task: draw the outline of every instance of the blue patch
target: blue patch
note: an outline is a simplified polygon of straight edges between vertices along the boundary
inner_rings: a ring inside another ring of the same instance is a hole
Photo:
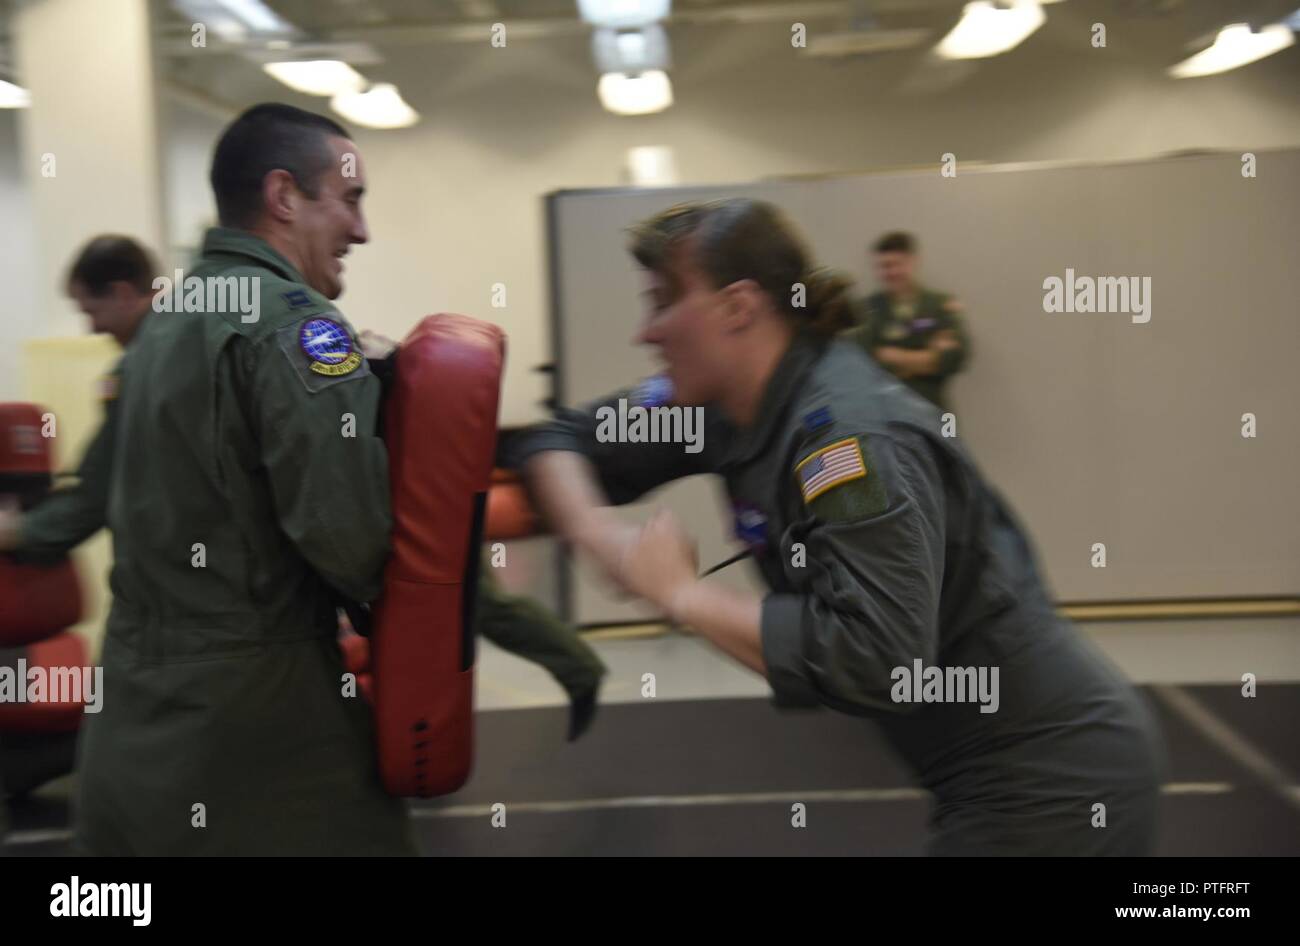
[[[312,305],[312,301],[306,290],[296,290],[282,294],[284,299],[288,303],[291,308],[295,308],[306,307]]]
[[[733,501],[735,537],[753,551],[760,551],[767,546],[767,518],[757,505],[741,501]]]
[[[803,419],[803,425],[807,431],[812,432],[829,425],[833,422],[833,417],[829,407],[825,406],[808,413]]]
[[[670,379],[664,375],[658,375],[644,380],[634,389],[631,400],[633,405],[649,408],[663,406],[669,403],[673,396],[673,388]]]
[[[933,327],[937,324],[937,319],[933,318],[919,318],[912,320],[910,327],[911,332],[914,333],[925,331]]]
[[[360,354],[354,350],[354,345],[347,329],[337,322],[327,318],[312,318],[303,323],[298,334],[299,346],[310,362],[310,369],[315,373],[332,377],[349,374],[361,365],[363,360]]]

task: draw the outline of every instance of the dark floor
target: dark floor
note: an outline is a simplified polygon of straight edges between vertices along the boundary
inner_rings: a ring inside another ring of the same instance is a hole
[[[914,855],[922,853],[928,801],[869,723],[830,713],[777,713],[766,700],[731,699],[604,706],[591,732],[576,744],[561,743],[566,714],[559,708],[497,711],[479,714],[476,771],[468,786],[452,797],[412,805],[417,835],[425,853],[443,855],[734,855],[847,854]],[[1233,687],[1183,687],[1285,774],[1285,786],[1268,785],[1155,699],[1167,744],[1168,768],[1158,853],[1165,855],[1300,855],[1300,808],[1295,800],[1300,764],[1300,685],[1269,685],[1247,700]],[[67,852],[68,779],[11,806],[11,834],[0,850],[3,855],[55,855]],[[805,802],[808,822],[803,830],[790,830],[791,804]],[[491,807],[504,803],[507,831],[491,826]]]

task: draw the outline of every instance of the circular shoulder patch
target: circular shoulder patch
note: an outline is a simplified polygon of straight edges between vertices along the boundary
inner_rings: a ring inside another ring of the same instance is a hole
[[[299,331],[299,346],[309,361],[311,370],[321,375],[336,376],[351,373],[362,364],[362,356],[355,349],[349,333],[342,325],[328,318],[312,318],[304,322]]]
[[[634,390],[631,400],[633,405],[645,407],[655,407],[664,406],[670,403],[673,397],[673,386],[671,380],[665,375],[657,375],[643,380]]]

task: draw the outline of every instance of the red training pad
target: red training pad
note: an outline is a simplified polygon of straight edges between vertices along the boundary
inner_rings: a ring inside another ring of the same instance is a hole
[[[465,580],[467,569],[478,567],[480,516],[492,469],[505,339],[499,327],[463,316],[442,314],[425,318],[405,339],[398,354],[396,377],[384,408],[394,523],[392,556],[386,568],[383,594],[376,606],[370,640],[376,727],[381,774],[388,792],[398,796],[430,797],[455,791],[467,781],[472,759],[473,629],[468,619]]]
[[[31,733],[58,733],[75,731],[81,724],[85,702],[83,692],[81,700],[61,702],[0,702],[0,732]],[[24,648],[9,651],[4,662],[12,667],[19,658],[24,659],[28,670],[35,667],[50,668],[80,668],[89,666],[85,644],[79,636],[70,632],[64,632],[46,640],[34,643]],[[28,681],[25,676],[17,681],[18,685],[25,688]],[[99,693],[100,700],[106,699],[103,693]]]
[[[81,619],[82,607],[81,589],[72,561],[66,560],[51,566],[18,564],[0,556],[0,647],[19,646],[49,637],[75,624]]]
[[[35,405],[26,403],[0,403],[0,474],[46,474],[52,471],[52,460],[50,446],[53,438],[42,436],[44,410]]]

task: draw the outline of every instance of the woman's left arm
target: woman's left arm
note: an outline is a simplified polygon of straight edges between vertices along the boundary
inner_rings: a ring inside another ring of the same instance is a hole
[[[619,570],[628,588],[659,605],[677,622],[693,628],[729,655],[767,678],[780,702],[791,704],[825,703],[855,710],[907,711],[911,706],[895,704],[890,697],[896,668],[934,662],[938,647],[938,614],[944,567],[943,488],[936,463],[923,444],[900,446],[888,438],[850,438],[863,452],[864,475],[838,483],[806,500],[810,517],[802,534],[809,577],[797,592],[777,592],[763,598],[697,579],[692,543],[669,513],[659,513],[627,548]]]

